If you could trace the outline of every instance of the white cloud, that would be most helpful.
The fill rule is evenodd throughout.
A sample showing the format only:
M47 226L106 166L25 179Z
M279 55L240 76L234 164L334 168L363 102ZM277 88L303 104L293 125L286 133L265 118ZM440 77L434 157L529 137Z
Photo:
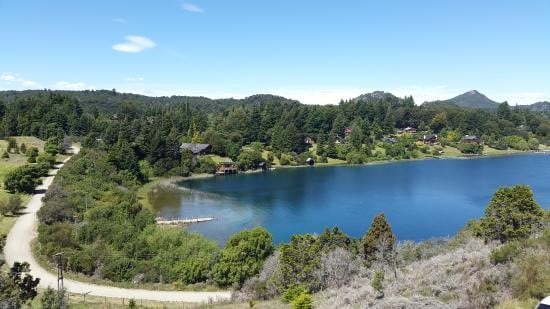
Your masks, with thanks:
M39 84L34 81L22 78L19 75L15 74L8 73L4 73L0 75L0 80L8 83L13 85L27 87L37 87L38 85Z
M113 18L112 21L118 23L126 24L127 22L127 20L123 18Z
M204 11L205 10L197 5L190 3L183 3L181 6L183 10L194 13L203 13Z
M113 50L121 52L134 53L140 52L146 49L155 47L157 43L146 37L133 35L131 36L125 36L126 42L116 44L112 46Z
M144 78L142 77L128 77L124 79L127 81L136 82L140 81L144 81Z
M83 82L75 82L59 81L55 83L56 89L61 90L94 90L97 88L94 86L90 86Z

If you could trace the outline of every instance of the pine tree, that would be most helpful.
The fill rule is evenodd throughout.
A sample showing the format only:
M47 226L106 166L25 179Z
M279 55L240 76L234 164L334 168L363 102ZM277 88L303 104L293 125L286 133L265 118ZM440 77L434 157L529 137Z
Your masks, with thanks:
M363 249L364 259L369 262L376 260L379 255L382 259L388 259L394 249L396 242L396 238L392 231L391 227L387 221L385 215L381 213L374 218L370 228L363 238Z

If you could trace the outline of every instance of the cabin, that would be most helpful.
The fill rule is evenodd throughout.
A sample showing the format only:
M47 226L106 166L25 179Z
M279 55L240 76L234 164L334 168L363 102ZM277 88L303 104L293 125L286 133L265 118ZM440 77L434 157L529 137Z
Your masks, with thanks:
M219 175L224 175L235 174L237 173L237 169L234 163L230 160L226 160L219 163L218 164L218 168L216 174Z
M466 135L462 137L461 141L464 143L472 143L479 144L481 143L481 139L477 136L473 135Z
M344 130L344 138L345 140L349 139L350 135L351 135L352 129L351 127L346 127Z
M210 144L204 144L188 143L184 143L179 147L182 152L187 150L191 152L194 155L203 155L211 153L212 147Z
M434 134L426 134L422 136L421 141L425 144L434 144L438 143L438 136Z
M334 138L334 143L337 144L344 144L345 140L341 137L339 135L335 135Z
M306 162L307 165L312 166L315 164L314 159L310 157L308 157L305 162Z
M383 142L391 144L394 144L398 142L397 138L393 137L385 137L383 140Z
M402 130L404 134L405 133L408 133L412 134L417 132L417 129L412 127L407 127Z
M308 145L313 145L314 141L313 139L309 137L305 137L304 139L304 143Z

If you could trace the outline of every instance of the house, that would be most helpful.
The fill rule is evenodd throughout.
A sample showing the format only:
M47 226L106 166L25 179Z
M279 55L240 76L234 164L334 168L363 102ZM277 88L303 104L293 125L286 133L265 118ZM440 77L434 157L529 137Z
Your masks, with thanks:
M230 160L223 161L219 163L218 164L218 168L216 174L219 175L226 175L233 174L237 173L237 169L235 165L232 160L228 159Z
M407 127L402 130L405 133L416 133L417 131L418 130L412 127Z
M183 151L187 150L191 152L194 155L201 155L208 154L212 151L212 146L209 144L202 144L188 143L184 143L180 146L180 150Z
M424 144L436 144L438 141L438 136L434 134L426 134L422 136L422 139L421 139Z
M344 138L345 140L349 139L350 135L351 135L352 129L351 127L346 127L344 130Z
M479 144L481 143L481 139L477 136L473 135L465 135L461 140L462 142L467 143L474 143Z
M305 162L306 162L307 165L312 166L315 164L314 160L310 157L308 157Z
M383 140L385 143L394 144L398 142L397 138L393 137L385 137Z
M314 141L313 139L309 137L305 137L304 139L304 143L308 145L313 145Z
M334 143L337 144L342 144L346 141L343 138L338 135L335 135L334 138Z

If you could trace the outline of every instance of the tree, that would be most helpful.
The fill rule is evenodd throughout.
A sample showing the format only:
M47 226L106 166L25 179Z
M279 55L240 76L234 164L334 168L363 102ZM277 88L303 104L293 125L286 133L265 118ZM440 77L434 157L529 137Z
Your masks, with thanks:
M2 155L3 160L4 159L6 159L10 158L8 151L4 151Z
M44 146L44 151L54 156L62 152L62 145L58 138L54 137L52 137L47 140Z
M25 154L27 150L27 148L25 144L26 143L22 143L19 148L21 153Z
M264 160L260 151L245 149L240 153L238 157L237 162L238 165L241 170L246 170L255 169L258 165L260 163L264 161Z
M272 238L270 234L263 228L258 227L251 230L242 231L234 235L229 239L222 252L219 261L214 267L213 273L214 279L220 286L242 285L246 279L255 275L262 269L263 262L273 251Z
M363 143L364 137L364 135L362 129L360 125L356 123L355 122L351 129L351 132L349 137L349 141L352 146L357 150L361 148Z
M495 192L485 211L485 216L481 220L481 225L484 236L489 239L499 240L504 243L510 240L527 238L535 229L541 225L544 212L534 199L532 190L527 186L519 185L518 186L501 188Z
M388 258L394 250L396 238L392 231L391 227L387 221L383 213L382 213L374 217L374 218L370 228L363 238L363 253L364 259L368 262L374 262L377 258L377 254L381 254L383 259Z
M34 147L30 147L25 153L27 157L27 162L30 163L36 163L37 157L39 153L39 152L38 148Z
M440 112L435 115L432 119L430 124L430 128L436 133L439 133L442 129L446 127L448 123L447 116L446 112Z
M30 274L29 264L25 262L21 263L15 262L7 274L0 272L0 308L19 308L36 297L37 293L37 287L39 282L38 278L33 278Z
M48 171L44 167L36 165L25 165L15 169L11 171L5 176L4 183L4 187L8 192L13 193L19 192L22 193L32 193L37 185L41 183L40 177L44 175Z

